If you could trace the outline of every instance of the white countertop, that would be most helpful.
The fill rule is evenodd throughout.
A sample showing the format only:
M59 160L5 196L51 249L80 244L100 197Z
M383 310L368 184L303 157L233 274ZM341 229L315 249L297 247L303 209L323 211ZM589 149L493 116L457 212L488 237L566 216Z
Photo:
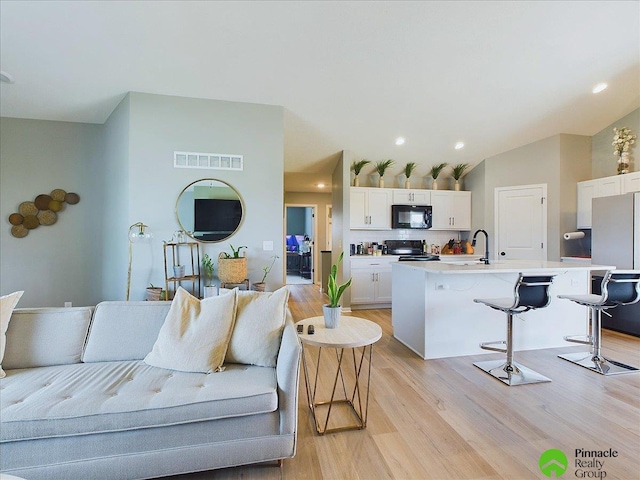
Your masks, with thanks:
M574 263L546 261L522 260L502 260L493 262L488 265L482 263L460 262L466 264L462 265L451 262L444 261L402 262L393 263L394 268L407 268L417 270L423 270L430 273L455 274L509 273L518 272L533 272L537 273L565 271L570 270L604 270L615 269L615 266L593 265Z

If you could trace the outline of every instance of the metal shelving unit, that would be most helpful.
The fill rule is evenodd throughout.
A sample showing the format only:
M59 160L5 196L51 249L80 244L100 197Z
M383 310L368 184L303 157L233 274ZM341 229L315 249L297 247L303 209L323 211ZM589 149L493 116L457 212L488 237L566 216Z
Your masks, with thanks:
M164 244L165 287L168 300L172 299L178 287L181 286L191 292L197 298L201 298L200 269L200 254L199 243L195 242L190 242L178 243L170 242ZM185 269L185 274L181 276L174 276L174 265L184 265ZM186 287L190 285L190 289ZM185 282L187 286L183 285Z

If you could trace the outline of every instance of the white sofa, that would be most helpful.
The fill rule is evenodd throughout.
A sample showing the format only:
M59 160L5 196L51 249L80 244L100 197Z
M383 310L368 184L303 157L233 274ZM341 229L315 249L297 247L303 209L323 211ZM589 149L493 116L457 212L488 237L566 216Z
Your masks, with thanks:
M7 331L6 350L2 365L8 375L0 381L0 472L28 479L121 479L150 478L294 457L296 449L300 345L288 308L275 368L238 364L225 364L225 371L209 374L180 372L149 366L142 361L152 348L172 302L102 302L94 308L15 309Z

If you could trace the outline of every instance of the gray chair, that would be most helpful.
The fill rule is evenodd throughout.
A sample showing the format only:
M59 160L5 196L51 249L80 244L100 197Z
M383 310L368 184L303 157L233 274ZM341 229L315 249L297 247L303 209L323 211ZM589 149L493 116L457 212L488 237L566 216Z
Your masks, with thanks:
M513 298L479 299L474 299L474 302L484 304L494 309L507 313L507 341L502 341L481 343L479 347L488 350L506 353L506 360L496 360L476 362L473 364L509 386L552 381L550 379L514 361L513 348L513 315L523 313L533 309L543 308L550 304L549 288L553 280L553 276L524 276L521 272L515 285ZM492 346L498 344L506 346L504 348Z
M640 300L640 270L616 270L606 272L601 285L601 294L573 295L559 295L558 298L567 299L590 308L590 331L587 335L563 337L567 341L591 346L591 351L565 354L559 355L559 357L604 375L610 375L638 371L638 368L607 359L601 355L601 315L603 310L614 308L620 305L634 304Z

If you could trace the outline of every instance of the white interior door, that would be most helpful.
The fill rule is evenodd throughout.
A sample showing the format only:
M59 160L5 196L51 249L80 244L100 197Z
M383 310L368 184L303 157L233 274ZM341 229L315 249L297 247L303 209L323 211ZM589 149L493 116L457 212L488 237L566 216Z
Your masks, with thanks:
M503 187L495 188L495 222L497 245L496 243L497 260L504 259L516 259L547 260L547 247L546 243L547 231L547 217L546 184L525 186Z

